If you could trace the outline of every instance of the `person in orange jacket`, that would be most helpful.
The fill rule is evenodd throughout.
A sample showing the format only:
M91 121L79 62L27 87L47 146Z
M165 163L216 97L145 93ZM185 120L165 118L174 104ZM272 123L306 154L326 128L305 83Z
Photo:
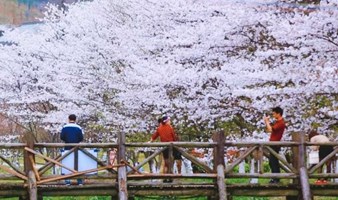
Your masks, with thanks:
M161 122L159 126L153 134L150 141L148 142L152 142L155 140L159 137L161 142L171 142L178 141L178 137L173 128L171 125L170 116L169 118L167 115L163 116ZM175 160L177 165L178 173L181 173L181 169L182 161L181 153L174 148L173 151L173 156ZM163 152L164 164L164 173L168 173L169 171L169 149L165 149ZM165 182L172 182L169 180L165 180Z

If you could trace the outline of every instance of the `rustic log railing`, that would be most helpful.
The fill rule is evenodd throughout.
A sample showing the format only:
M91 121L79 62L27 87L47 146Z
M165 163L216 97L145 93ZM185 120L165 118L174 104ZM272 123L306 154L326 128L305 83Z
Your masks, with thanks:
M118 143L65 144L55 143L36 143L24 144L20 143L6 144L0 144L0 150L14 151L18 154L22 155L23 161L21 166L17 166L11 162L10 157L4 155L0 155L0 197L20 197L20 199L40 199L44 196L109 196L113 199L133 199L134 197L151 196L206 196L210 199L230 199L234 196L286 196L288 200L299 199L309 200L316 196L338 196L338 185L333 181L326 185L315 185L311 179L324 178L338 178L338 173L316 173L317 169L322 166L330 159L335 158L338 151L338 147L323 160L310 168L306 164L306 152L307 146L318 145L304 141L303 134L296 134L295 141L273 142L225 142L224 135L221 131L213 136L213 142L132 143L126 143L124 136L120 134ZM202 171L192 174L174 174L146 173L139 169L147 165L149 161L161 155L162 151L168 147L171 152L175 147L183 156ZM80 159L75 155L79 152L85 154L90 159L97 163L97 167L91 169L79 170L78 161L73 168L63 163L64 159L74 152L74 159ZM126 155L128 151L137 148L152 148L153 152L135 166L129 162ZM272 173L265 169L267 158L271 154L277 157L282 167L282 172L278 174ZM195 148L210 149L212 162L211 166L202 161L190 151ZM241 154L230 163L225 163L224 158L225 152L230 148L239 150ZM117 163L112 163L102 154L112 149L118 149ZM272 146L280 146L292 152L292 162L280 153L274 151ZM84 185L73 184L69 186L65 184L65 180L85 179ZM255 168L250 171L237 170L242 164L248 161L255 165L243 164ZM277 178L282 179L282 184L267 184L268 178ZM99 157L93 156L87 149L101 149ZM69 170L68 174L53 173L57 167ZM68 145L74 148L62 155L59 151ZM162 179L173 179L174 183L162 183ZM242 184L231 183L235 179L245 180ZM322 145L337 146L336 141ZM249 182L253 179L261 180L253 184Z

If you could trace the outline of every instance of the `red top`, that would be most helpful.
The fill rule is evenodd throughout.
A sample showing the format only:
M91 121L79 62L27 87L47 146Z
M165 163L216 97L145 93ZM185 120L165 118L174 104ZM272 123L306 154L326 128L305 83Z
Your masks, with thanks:
M154 132L152 136L152 140L156 140L158 136L159 138L160 136L160 141L163 142L169 142L176 141L176 135L173 128L168 124L162 124L157 128L156 132Z
M281 119L277 121L276 121L274 125L272 125L272 131L270 137L270 141L280 141L283 135L284 131L286 127L285 123L283 118Z

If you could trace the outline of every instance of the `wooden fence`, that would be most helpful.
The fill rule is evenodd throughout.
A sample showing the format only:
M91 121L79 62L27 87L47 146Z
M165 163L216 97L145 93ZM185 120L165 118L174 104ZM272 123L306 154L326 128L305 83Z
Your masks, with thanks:
M335 159L338 148L316 165L310 166L306 165L307 146L316 144L305 142L304 134L298 133L293 134L293 141L273 142L225 142L224 133L220 132L213 135L213 142L183 142L161 143L126 143L124 135L120 133L118 143L82 143L78 144L38 143L31 142L23 143L0 144L1 153L0 158L0 197L19 197L19 199L41 199L45 196L109 196L113 199L125 200L140 197L180 196L186 198L190 197L203 196L209 199L231 199L235 196L284 196L287 200L298 199L310 200L315 196L338 196L338 185L334 180L338 178L338 173L316 173L317 169L324 165L330 159ZM184 173L180 174L174 173L167 174L146 172L141 168L147 168L149 162L160 157L163 150L168 148L171 153L175 147L187 161L199 169L193 173ZM128 160L128 152L151 147L151 153L135 165ZM267 157L272 154L277 157L281 165L282 173L271 173L267 167ZM211 163L207 163L196 157L192 150L197 148L209 152ZM224 159L228 149L235 149L239 151L239 155L229 164ZM315 185L314 180L324 177L332 180L327 185ZM106 153L113 149L117 149L116 163L112 162ZM82 160L84 155L91 162L95 163L95 167L82 169L83 165L89 165L87 161ZM267 179L276 178L283 180L280 184L269 184ZM73 165L69 165L64 162L72 154ZM273 146L279 146L284 149L279 153L273 150ZM91 152L92 148L100 150L99 154L94 156ZM61 151L66 146L74 147L69 151L61 153ZM163 183L163 179L173 179L172 183ZM84 184L77 185L77 179L85 180ZM337 146L336 141L322 145ZM72 184L67 186L64 180L70 180ZM172 155L169 160L173 167L174 161ZM60 173L60 168L68 172L64 174ZM281 152L289 152L290 157L285 155ZM15 162L13 154L20 159ZM241 179L241 183L235 182Z

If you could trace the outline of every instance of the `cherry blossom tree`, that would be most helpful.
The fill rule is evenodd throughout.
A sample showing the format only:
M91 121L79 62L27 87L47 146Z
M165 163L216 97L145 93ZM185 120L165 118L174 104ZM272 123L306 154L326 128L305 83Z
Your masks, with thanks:
M0 46L1 88L1 99L4 105L3 112L20 117L25 121L36 121L43 124L51 131L59 129L59 124L64 122L68 114L75 113L81 116L86 126L100 125L113 128L114 131L139 132L152 130L156 124L156 120L163 112L171 115L176 126L182 131L193 130L197 133L223 128L230 133L239 131L244 136L259 135L264 132L262 119L263 113L269 113L272 107L279 106L285 109L285 117L289 124L288 133L295 131L306 131L314 127L328 134L337 132L338 106L337 102L338 68L336 62L338 55L338 10L329 1L324 5L295 7L280 2L212 0L214 1L188 0L152 1L121 0L115 2L107 0L95 0L68 5L65 11L51 4L42 23L33 31L21 31L17 29L6 31L4 37L13 44ZM231 129L232 125L237 125L240 129Z

